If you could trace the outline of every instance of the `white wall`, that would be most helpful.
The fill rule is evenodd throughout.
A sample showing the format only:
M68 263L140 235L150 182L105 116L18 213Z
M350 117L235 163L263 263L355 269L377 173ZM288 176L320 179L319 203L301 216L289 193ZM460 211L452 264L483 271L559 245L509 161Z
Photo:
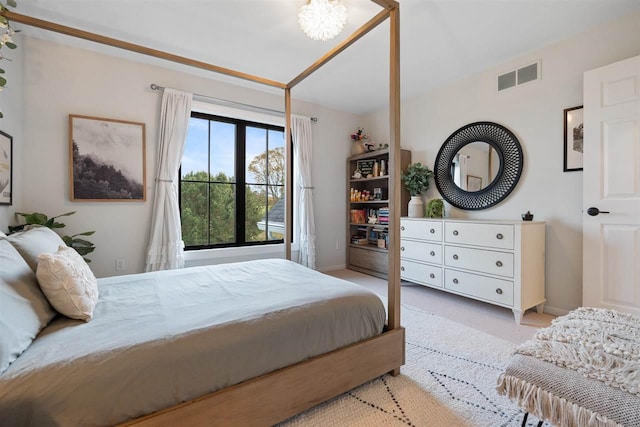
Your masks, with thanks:
M521 56L509 62L402 103L401 139L403 148L412 150L412 162L423 162L432 167L439 148L449 135L464 125L476 121L492 121L502 124L515 133L523 147L525 165L521 179L514 192L498 206L480 212L466 212L447 206L446 215L452 217L519 219L520 214L529 210L535 215L535 220L546 221L546 292L549 312L561 313L581 305L582 291L582 172L563 173L563 109L582 105L583 72L623 59L640 54L640 14L636 14L576 37ZM542 59L542 80L499 93L496 92L496 74ZM377 134L385 134L387 111L379 111L368 116L366 126ZM438 197L434 184L425 198ZM424 70L424 77L428 78L428 70Z
M24 196L18 206L21 211L40 211L50 215L76 210L77 214L65 219L68 234L96 229L93 237L97 250L90 255L92 268L97 276L115 275L115 259L126 259L126 274L143 271L154 196L152 183L155 176L156 146L160 94L149 89L150 83L187 90L197 93L274 109L283 109L283 97L219 82L183 73L32 38L24 38L24 159L21 165L22 192ZM147 202L69 202L69 181L68 114L78 114L146 123L147 183ZM317 238L317 267L322 270L344 265L345 226L342 220L336 227L336 213L342 216L346 209L344 162L349 150L346 137L358 121L356 116L297 101L293 89L293 112L318 117L320 121L313 125L314 139L314 174ZM243 256L231 251L224 261L242 260Z
M23 180L20 172L23 159L23 148L24 144L23 131L23 101L24 45L20 34L12 36L19 48L12 50L5 47L1 53L11 60L0 60L0 68L5 70L4 76L7 80L7 85L0 93L0 109L5 117L0 120L0 129L13 137L13 161L12 206L0 205L0 231L7 232L9 224L13 222L15 212L23 199Z

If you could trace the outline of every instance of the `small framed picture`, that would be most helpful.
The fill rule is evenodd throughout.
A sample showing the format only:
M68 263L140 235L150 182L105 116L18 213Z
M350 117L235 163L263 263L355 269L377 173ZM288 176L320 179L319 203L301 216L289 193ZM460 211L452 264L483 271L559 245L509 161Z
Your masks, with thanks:
M382 188L375 187L373 190L373 199L376 200L382 200Z
M577 107L569 108L564 110L564 162L563 171L583 171L584 124L583 115L583 105Z
M467 175L467 191L469 192L473 192L480 191L482 188L482 178L480 177L475 176L471 175Z
M12 205L12 168L13 170L12 159L13 156L12 149L13 138L9 135L1 131L0 132L0 205Z

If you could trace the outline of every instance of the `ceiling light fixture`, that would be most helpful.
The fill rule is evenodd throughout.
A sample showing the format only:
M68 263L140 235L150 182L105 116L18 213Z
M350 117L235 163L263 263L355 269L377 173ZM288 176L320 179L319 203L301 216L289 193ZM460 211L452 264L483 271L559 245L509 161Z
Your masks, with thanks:
M312 39L325 41L334 37L342 31L347 19L347 10L340 0L309 0L308 4L302 6L298 15L298 23L305 34Z

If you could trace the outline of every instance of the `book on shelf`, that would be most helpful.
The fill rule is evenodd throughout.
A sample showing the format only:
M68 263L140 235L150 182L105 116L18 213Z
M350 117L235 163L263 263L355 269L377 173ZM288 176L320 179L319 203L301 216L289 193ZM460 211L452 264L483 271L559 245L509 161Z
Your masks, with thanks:
M367 213L365 209L351 209L350 212L351 219L351 223L358 224L362 224L366 223L367 219L367 217L366 219Z

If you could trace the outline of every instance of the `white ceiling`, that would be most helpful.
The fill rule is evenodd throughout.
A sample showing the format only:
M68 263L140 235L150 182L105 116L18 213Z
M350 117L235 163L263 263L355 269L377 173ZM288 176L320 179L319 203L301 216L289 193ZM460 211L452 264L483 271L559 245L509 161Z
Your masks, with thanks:
M347 28L335 39L324 43L307 39L297 25L297 10L306 0L18 0L18 12L236 70L287 83L382 9L369 0L344 0L349 14ZM403 99L412 97L467 75L473 74L520 55L631 13L640 13L640 0L400 0L401 20L401 86ZM292 97L345 111L364 113L386 106L388 100L388 65L389 25L385 22L293 89ZM186 68L147 58L17 24L25 34L182 69ZM199 70L188 70L197 74L245 85L242 81ZM277 93L282 91L257 86L264 90Z

